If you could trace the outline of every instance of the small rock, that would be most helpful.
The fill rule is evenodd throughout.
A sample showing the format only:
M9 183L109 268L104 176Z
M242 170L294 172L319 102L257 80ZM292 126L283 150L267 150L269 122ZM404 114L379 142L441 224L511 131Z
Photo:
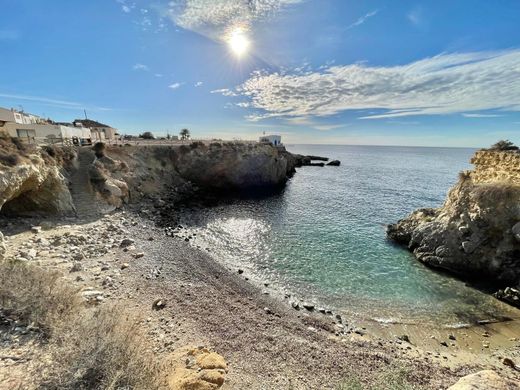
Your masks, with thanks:
M36 234L40 233L42 229L42 227L40 226L32 226L31 228L31 232L35 233Z
M303 306L306 310L311 311L313 311L315 309L315 305L308 303L304 303Z
M166 306L166 301L162 299L156 299L153 304L152 307L153 310L160 310L165 308Z
M135 242L135 240L128 238L126 238L121 241L120 246L122 248L124 248L134 244Z
M447 337L451 340L456 340L456 337L453 335L451 334Z
M75 272L79 272L84 270L84 269L83 265L79 262L74 262L73 265L70 270L71 273Z
M237 273L238 271L238 274L242 274L245 272L241 269L238 269Z
M144 257L145 254L142 252L138 252L140 253L135 253L134 256L135 259L138 259Z
M408 335L400 335L402 336L398 336L397 338L402 341L409 343L410 343L410 340Z
M123 263L123 265L122 263L120 267L121 269L122 270L123 270L129 267L129 264L127 263Z

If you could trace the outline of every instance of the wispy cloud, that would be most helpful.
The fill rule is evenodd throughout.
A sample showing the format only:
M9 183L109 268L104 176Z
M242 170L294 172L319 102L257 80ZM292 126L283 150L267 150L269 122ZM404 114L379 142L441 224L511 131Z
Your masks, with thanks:
M133 3L128 2L127 0L116 0L117 3L120 4L122 11L126 13L130 13L135 6L135 4Z
M163 74L159 73L155 73L154 76L158 78L164 77L163 76Z
M203 84L203 82L201 81L199 81L195 83L194 86L197 87L201 87Z
M488 110L520 111L520 49L504 51L444 54L399 66L380 67L357 64L327 67L321 70L302 73L286 72L269 73L265 72L254 72L249 79L233 91L226 90L212 91L229 96L235 92L247 98L255 110L248 118L254 120L271 117L305 117L333 115L348 110L360 110L373 109L378 111L361 116L365 119L400 117L419 115L436 115L474 112Z
M355 27L359 26L366 22L366 20L376 15L379 11L380 10L375 10L368 13L357 19L357 21L348 26L346 29L351 29Z
M423 11L421 7L416 7L410 11L407 15L407 19L413 24L417 26L421 24L423 21Z
M175 83L174 83L168 86L168 88L173 89L173 90L177 89L181 87L183 83L177 82Z
M494 114L489 114L471 113L463 113L462 116L469 118L490 118L501 117L504 115Z
M79 110L86 109L100 111L110 111L111 109L106 107L102 107L94 106L79 102L64 100L55 99L44 97L28 95L12 94L0 93L0 98L4 98L9 99L15 101L29 101L46 105L59 107L69 109Z
M237 96L237 93L234 92L227 88L222 88L224 89L219 89L210 91L210 93L215 94L221 94L224 96Z
M133 70L149 71L149 67L148 66L143 64L138 63L133 66Z
M248 28L253 21L270 17L279 11L291 5L302 2L304 0L194 0L178 0L171 1L161 11L163 15L168 17L177 25L182 28L194 31L218 39L232 26L240 26L244 29Z

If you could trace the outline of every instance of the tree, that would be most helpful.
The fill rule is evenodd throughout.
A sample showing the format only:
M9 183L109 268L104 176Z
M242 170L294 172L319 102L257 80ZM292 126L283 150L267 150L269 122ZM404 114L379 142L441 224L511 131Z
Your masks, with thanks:
M519 147L513 144L511 141L507 140L501 140L491 146L490 150L506 151L519 150Z
M145 139L155 139L154 135L150 132L148 131L143 133L138 137Z
M185 128L181 130L180 133L181 140L186 140L190 138L190 131L187 129Z

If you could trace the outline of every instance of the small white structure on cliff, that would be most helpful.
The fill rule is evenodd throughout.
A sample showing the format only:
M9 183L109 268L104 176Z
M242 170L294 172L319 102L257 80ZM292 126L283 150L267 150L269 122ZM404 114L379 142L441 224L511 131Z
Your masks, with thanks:
M281 139L281 135L265 135L265 134L259 138L259 142L262 143L269 143L275 146L278 146L282 145Z

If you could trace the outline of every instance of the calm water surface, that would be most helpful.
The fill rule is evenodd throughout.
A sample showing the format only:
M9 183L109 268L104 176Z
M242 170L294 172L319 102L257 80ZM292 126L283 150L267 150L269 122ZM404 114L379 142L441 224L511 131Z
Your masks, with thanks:
M326 156L341 161L341 167L301 167L281 194L262 199L234 201L199 210L184 210L180 221L197 235L194 244L209 248L219 261L224 261L232 269L245 269L245 275L290 293L295 297L338 309L348 313L383 322L401 322L428 321L445 324L466 323L478 318L504 315L505 307L490 297L454 279L431 270L416 261L410 253L386 240L385 225L396 221L417 208L441 206L448 190L456 182L458 171L471 168L469 161L474 149L395 147L294 145L286 147L291 152Z

